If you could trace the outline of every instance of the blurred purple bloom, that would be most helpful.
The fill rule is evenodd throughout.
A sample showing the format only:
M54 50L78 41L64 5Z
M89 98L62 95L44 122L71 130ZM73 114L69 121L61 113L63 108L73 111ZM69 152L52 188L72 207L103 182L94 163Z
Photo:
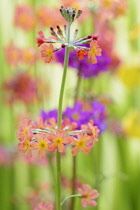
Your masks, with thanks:
M82 77L87 78L98 76L98 75L100 72L104 72L108 70L109 68L110 62L111 64L111 60L103 51L102 55L97 57L97 64L93 64L89 63L88 59L86 56L85 59L80 61L77 57L76 55L76 51L72 51L70 52L69 61L69 66L76 69L79 72ZM57 61L62 64L63 64L64 60L64 55L65 49L61 49L61 50L55 53Z
M43 119L43 121L44 121L50 118L55 118L57 120L58 113L57 109L53 109L55 110L52 110L48 112L47 112L43 110L41 111L40 115Z

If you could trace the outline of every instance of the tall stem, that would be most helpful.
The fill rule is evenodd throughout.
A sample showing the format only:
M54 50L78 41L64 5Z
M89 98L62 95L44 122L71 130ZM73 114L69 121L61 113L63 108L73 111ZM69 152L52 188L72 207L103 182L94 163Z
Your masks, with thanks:
M70 194L74 195L75 193L75 189L76 175L76 171L77 165L76 156L74 156L72 160L72 193ZM75 94L74 103L77 101L79 92L80 85L81 79L80 71L80 67L79 65L78 75L76 88L75 90ZM75 197L71 197L70 210L74 210L75 201Z
M69 46L66 47L64 62L64 67L62 80L60 92L59 98L58 113L58 129L62 128L61 127L62 113L62 111L63 100L65 84L66 80L66 76L68 64L69 56ZM57 206L57 210L61 210L61 156L58 150L57 149L56 156L57 172L56 186L56 190ZM66 42L69 43L70 41L70 23L68 23L67 33Z

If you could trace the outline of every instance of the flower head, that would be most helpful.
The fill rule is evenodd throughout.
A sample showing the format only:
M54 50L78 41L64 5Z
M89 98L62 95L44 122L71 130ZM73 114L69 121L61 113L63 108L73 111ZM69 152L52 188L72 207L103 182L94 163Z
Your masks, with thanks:
M92 64L97 63L97 59L96 56L101 56L101 50L102 52L101 47L100 49L96 40L92 40L90 43L90 48L88 52L88 58L91 59Z
M49 46L45 44L43 44L42 47L42 52L41 50L42 57L45 57L45 63L50 63L51 60L54 59L54 53L53 55L54 49L54 48L52 44L49 45Z
M95 206L97 205L97 202L93 199L96 199L99 195L98 191L96 190L91 190L90 186L88 185L83 184L81 188L78 188L78 193L82 195L82 205L83 207L87 207L88 205Z
M49 146L49 149L55 151L56 148L58 148L58 150L60 153L64 152L66 148L65 147L66 145L70 143L73 138L73 137L66 135L66 131L59 129L57 130L56 130L55 134L51 133L48 135L48 138L51 142Z
M73 139L74 140L70 143L74 146L72 150L72 155L74 156L78 154L79 151L82 151L86 156L90 151L91 153L91 147L93 147L93 142L92 142L90 137L86 134L81 132L81 133L78 134L78 138L76 139L77 138Z

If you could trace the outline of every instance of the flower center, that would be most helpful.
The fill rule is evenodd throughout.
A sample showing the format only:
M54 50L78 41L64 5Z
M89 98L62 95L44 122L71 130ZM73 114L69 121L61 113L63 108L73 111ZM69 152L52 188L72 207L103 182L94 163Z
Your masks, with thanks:
M39 143L39 145L40 149L45 150L43 149L47 149L47 145L46 142L42 141Z
M79 120L79 118L80 118L78 113L76 111L73 115L73 119L75 120Z
M60 138L56 138L55 140L57 145L61 145L63 141L64 140Z
M81 149L84 145L85 140L83 139L81 140L79 140L78 145Z

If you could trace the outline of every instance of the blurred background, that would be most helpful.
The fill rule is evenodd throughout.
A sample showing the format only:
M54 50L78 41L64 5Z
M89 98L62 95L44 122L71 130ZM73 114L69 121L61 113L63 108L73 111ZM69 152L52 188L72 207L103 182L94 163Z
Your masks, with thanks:
M55 169L55 161L50 165L49 157L42 161L33 158L29 160L25 155L18 151L18 145L19 141L16 136L17 131L20 123L23 119L28 118L34 120L57 109L61 79L63 71L63 51L57 53L52 63L46 64L40 54L40 50L37 46L35 39L38 35L38 31L42 30L46 37L50 36L50 26L55 28L57 24L63 28L65 22L59 13L59 9L61 5L84 10L79 19L72 26L72 34L77 27L79 31L78 37L87 36L93 34L97 34L103 53L94 67L86 61L79 61L75 54L71 51L63 108L65 115L70 117L66 107L76 108L75 102L80 103L79 107L77 111L85 110L91 112L96 125L100 128L99 142L95 146L90 154L86 157L83 153L77 155L77 181L90 185L98 190L100 194L97 207L87 207L85 209L106 210L140 210L140 190L139 186L140 168L140 61L140 4L139 0L120 0L116 1L106 0L79 0L75 1L55 0L0 0L0 6L0 106L1 113L0 134L0 210L22 210L35 209L35 206L40 202L48 200L54 203L54 195L51 189L52 175ZM62 161L62 173L63 197L70 194L70 182L72 174L72 156L69 148L67 153L65 154ZM76 209L84 209L81 205L80 200L76 199Z

